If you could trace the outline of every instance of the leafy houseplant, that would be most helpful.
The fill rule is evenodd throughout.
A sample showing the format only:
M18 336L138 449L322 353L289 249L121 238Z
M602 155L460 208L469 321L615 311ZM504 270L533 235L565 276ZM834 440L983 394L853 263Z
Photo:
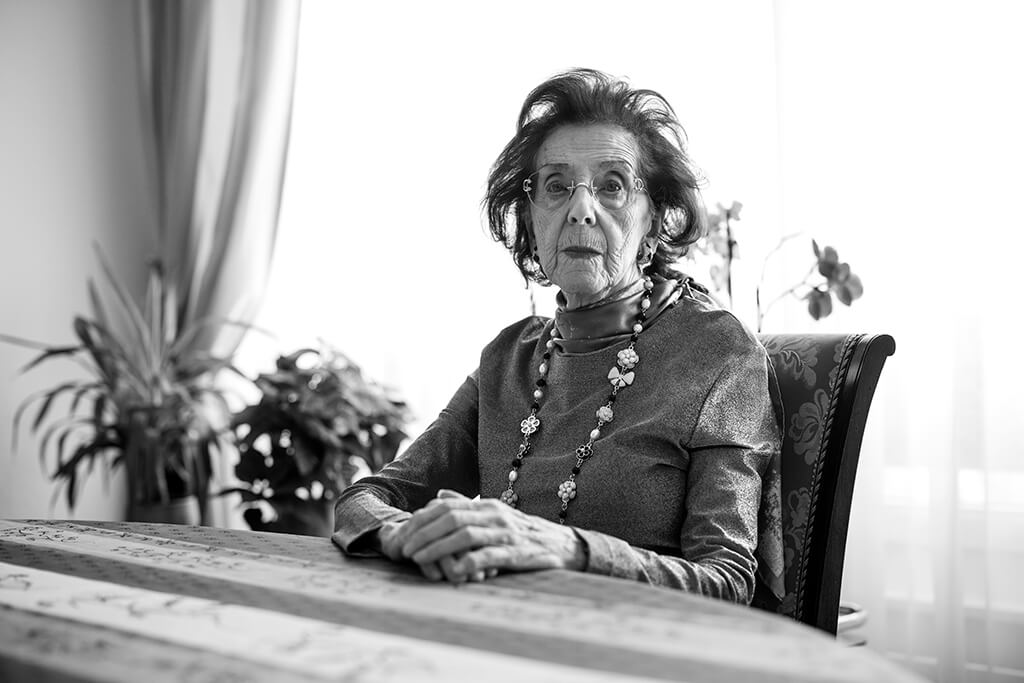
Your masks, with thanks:
M50 359L69 358L87 371L88 378L68 381L25 399L13 417L15 440L23 414L32 404L39 404L29 429L40 434L39 455L44 464L52 457L55 462L52 478L65 488L69 508L73 508L83 467L90 473L97 460L114 470L122 465L127 473L130 520L205 523L212 457L220 447L218 433L207 417L212 406L220 405L227 412L222 395L209 382L220 369L231 368L229 360L192 350L192 343L208 322L179 327L176 290L167 285L159 262L150 265L144 306L140 309L117 280L101 255L102 270L117 302L111 318L91 279L88 284L92 316L75 316L73 323L77 344L55 347L2 334L2 340L42 351L22 370L27 371ZM65 416L46 420L62 396L69 402ZM185 516L173 517L160 509L177 501ZM180 503L191 498L191 508Z
M255 382L261 393L259 401L234 415L231 424L236 436L240 457L234 473L243 484L221 492L242 494L243 516L252 529L327 536L333 528L333 505L339 493L362 472L378 470L393 459L406 434L409 413L405 403L392 397L381 387L365 379L359 367L333 349L305 349L277 358L275 372L259 375Z
M803 279L763 305L761 294L768 261L790 240L799 235L794 234L783 237L775 248L765 257L758 286L755 293L757 310L757 331L762 332L764 318L772 307L786 297L793 296L804 299L810 316L815 320L827 317L833 311L832 298L833 294L842 304L849 306L863 294L863 285L859 277L852 272L848 263L840 262L837 251L831 246L820 248L816 241L810 241L815 259ZM693 245L696 252L711 257L713 261L709 268L712 283L716 291L725 291L731 306L733 297L732 286L732 263L738 255L738 248L733 229L733 223L739 220L743 204L734 201L728 208L719 203L715 210L706 210L707 233Z

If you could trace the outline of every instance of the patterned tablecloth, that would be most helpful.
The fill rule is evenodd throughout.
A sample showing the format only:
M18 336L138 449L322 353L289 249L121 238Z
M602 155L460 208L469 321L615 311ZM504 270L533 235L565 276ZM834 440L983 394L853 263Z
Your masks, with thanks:
M827 636L783 618L682 593L619 580L562 571L504 575L483 583L456 586L426 582L415 569L382 561L346 559L327 539L174 525L0 520L0 681L313 681L549 681L563 683L614 681L914 681L919 680L863 648L844 648Z

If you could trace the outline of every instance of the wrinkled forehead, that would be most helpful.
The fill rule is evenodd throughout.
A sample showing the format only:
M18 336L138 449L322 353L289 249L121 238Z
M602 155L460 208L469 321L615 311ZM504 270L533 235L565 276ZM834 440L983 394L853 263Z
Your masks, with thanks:
M639 148L632 133L618 126L610 124L593 124L561 126L552 131L540 146L536 158L536 170L543 172L561 171L571 173L587 172L596 173L604 170L625 168L636 173L639 163Z

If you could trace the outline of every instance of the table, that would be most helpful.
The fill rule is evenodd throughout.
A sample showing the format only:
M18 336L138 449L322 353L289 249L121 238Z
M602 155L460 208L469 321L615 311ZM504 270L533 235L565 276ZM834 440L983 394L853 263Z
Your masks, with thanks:
M561 683L617 681L918 681L917 677L863 648L844 648L829 636L782 617L671 590L611 578L557 570L500 576L483 583L454 585L425 581L412 566L398 566L383 560L346 558L328 539L177 525L17 520L0 520L0 680L7 681L399 681L549 681Z

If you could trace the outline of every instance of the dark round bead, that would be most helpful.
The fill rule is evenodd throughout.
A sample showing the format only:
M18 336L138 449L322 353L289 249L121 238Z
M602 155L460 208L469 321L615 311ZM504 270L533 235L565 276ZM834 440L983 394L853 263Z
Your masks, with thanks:
M542 357L544 360L548 360L552 357L551 356L550 352L545 352L542 356Z
M610 394L608 398L608 403L613 404L614 404L617 398L618 397L614 394Z
M531 410L535 411L539 410L540 406L538 402L534 401L531 405Z
M567 510L560 510L558 514L559 518L563 520L567 517Z
M574 466L571 471L572 471L573 474L579 474L580 472L580 467L578 466Z
M640 311L637 316L639 321L642 322L646 319L647 315L645 311Z
M516 458L512 461L511 465L514 469L518 469L521 466L522 462L520 458Z
M545 379L541 378L536 381L536 386L541 387L545 387L547 383Z
M638 340L639 336L640 335L635 333L631 335L631 342L635 342L634 343Z

